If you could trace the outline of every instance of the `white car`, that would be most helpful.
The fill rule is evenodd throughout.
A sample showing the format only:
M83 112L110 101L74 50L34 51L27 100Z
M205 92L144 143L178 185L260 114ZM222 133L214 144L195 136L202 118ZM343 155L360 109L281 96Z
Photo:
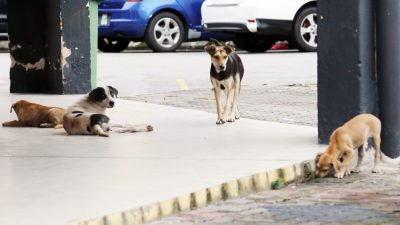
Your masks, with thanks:
M287 40L293 46L302 51L316 51L317 45L317 0L205 0L201 8L202 18L202 23L204 31L234 33L235 35L235 44L240 48L252 52L263 52L269 49L277 40Z

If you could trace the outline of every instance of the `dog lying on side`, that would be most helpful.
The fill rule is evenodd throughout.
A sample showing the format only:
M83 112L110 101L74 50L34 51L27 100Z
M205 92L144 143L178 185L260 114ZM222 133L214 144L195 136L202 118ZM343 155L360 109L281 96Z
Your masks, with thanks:
M335 177L340 178L350 174L349 165L354 153L354 149L358 149L358 159L356 167L351 171L355 173L361 172L360 171L361 164L364 156L364 148L366 145L369 138L373 138L374 149L375 149L373 173L377 173L380 171L379 164L382 157L380 147L381 137L380 139L381 127L381 123L378 118L370 114L361 114L356 116L334 131L331 136L327 150L323 153L319 153L316 158L316 177L325 177L333 167L335 173Z
M69 135L96 135L108 137L113 128L117 132L123 133L128 132L139 132L152 131L153 127L149 125L138 125L134 126L130 125L113 125L109 123L110 119L105 114L106 108L113 108L115 104L114 100L118 95L118 91L114 88L110 86L105 87L99 87L93 90L76 103L73 105L66 109L63 119L64 130L65 129Z
M11 105L10 114L14 110L17 116L18 120L9 121L2 124L5 127L29 127L52 128L62 128L63 124L63 120L64 110L63 108L55 107L50 107L34 103L24 100L20 100Z
M234 50L234 48L226 44L218 43L220 42L214 40L214 41L207 44L204 49L211 57L210 79L213 86L217 109L217 124L222 124L226 122L233 122L240 118L238 107L238 100L241 88L241 83L244 73L244 68L241 60ZM221 109L221 89L225 92L226 98L225 106L223 112Z

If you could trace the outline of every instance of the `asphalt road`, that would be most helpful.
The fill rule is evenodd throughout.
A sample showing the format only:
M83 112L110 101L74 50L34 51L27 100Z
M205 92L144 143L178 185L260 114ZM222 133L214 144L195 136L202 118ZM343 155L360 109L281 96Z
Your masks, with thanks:
M154 53L147 51L127 51L122 53L105 53L99 52L98 57L98 86L113 85L119 89L121 96L131 96L141 94L162 93L172 91L180 91L185 85L191 90L200 89L211 88L210 78L209 80L210 57L205 53L201 51L166 53ZM316 53L302 53L286 51L282 52L269 52L257 54L250 54L246 52L239 52L245 67L245 76L243 80L243 85L253 86L301 84L308 83L316 84L317 64L317 58ZM0 53L0 91L4 92L8 92L9 88L9 68L11 63L9 53ZM113 83L117 75L119 83Z
M98 85L115 85L120 91L122 96L130 96L141 94L161 93L173 91L178 91L186 85L190 90L212 88L209 77L210 61L210 57L203 51L191 52L161 53L153 53L146 51L134 51L136 52L112 53L99 53L98 58ZM315 84L317 80L317 58L316 53L304 53L285 51L287 52L269 52L257 54L250 54L246 52L239 52L245 67L245 73L243 81L243 85L252 86L270 86L296 84ZM122 77L120 84L112 84L115 76Z

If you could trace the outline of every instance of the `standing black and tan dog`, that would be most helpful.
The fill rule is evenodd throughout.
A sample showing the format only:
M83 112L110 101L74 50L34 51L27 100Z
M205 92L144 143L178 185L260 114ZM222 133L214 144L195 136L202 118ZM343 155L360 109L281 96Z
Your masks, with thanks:
M108 137L111 130L122 133L129 132L140 132L151 131L154 129L149 125L124 125L126 126L118 125L111 125L109 117L105 115L106 108L113 108L115 104L114 99L118 96L118 91L114 88L110 86L105 87L99 87L93 90L87 95L73 105L66 109L63 119L63 125L68 134L75 135L96 135Z
M218 115L216 123L218 124L222 124L226 122L233 122L240 118L238 107L238 102L241 86L241 82L244 72L244 68L241 59L234 50L235 49L227 44L222 44L216 41L208 43L205 47L205 51L211 56L211 62L210 77L214 92ZM226 100L223 112L221 109L221 90L223 90L226 96Z

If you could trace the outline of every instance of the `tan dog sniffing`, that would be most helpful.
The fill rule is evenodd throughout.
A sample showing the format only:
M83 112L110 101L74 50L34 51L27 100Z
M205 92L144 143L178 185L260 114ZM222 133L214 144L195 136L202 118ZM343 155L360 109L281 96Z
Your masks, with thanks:
M11 105L10 113L14 110L18 118L18 120L9 121L2 124L5 127L30 127L53 128L63 128L63 121L64 109L57 107L50 107L34 103L24 100L20 100Z
M380 145L381 140L380 136L381 130L381 123L378 118L370 114L361 114L356 116L334 131L331 136L327 150L323 153L319 153L316 158L316 177L325 177L333 167L335 171L335 177L340 178L350 174L349 165L354 153L354 149L358 149L358 159L356 167L351 171L356 173L360 172L361 165L364 155L364 148L369 138L373 138L375 153L374 166L372 170L373 173L377 173L380 171L379 166L380 160L382 156L381 154Z

